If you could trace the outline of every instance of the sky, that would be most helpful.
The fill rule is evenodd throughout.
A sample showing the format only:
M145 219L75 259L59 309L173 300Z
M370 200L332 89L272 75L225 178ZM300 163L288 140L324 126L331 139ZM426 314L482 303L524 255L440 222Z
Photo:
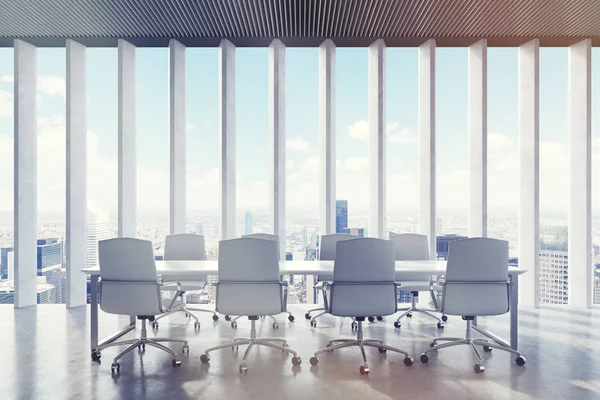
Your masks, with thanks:
M287 211L318 214L318 50L314 48L289 48L286 52L286 143ZM259 213L268 210L268 50L264 48L238 48L236 52L236 135L237 213L241 215L247 210ZM139 212L169 212L168 87L168 48L139 48L136 53L138 202ZM437 203L440 210L468 210L468 50L464 48L437 48L436 53L436 117ZM189 48L186 53L187 199L189 212L218 210L218 50L211 48ZM387 208L390 213L414 212L418 206L417 48L387 48L386 53L386 116L388 140L387 155ZM368 206L368 124L368 48L338 48L336 55L336 99L335 110L337 165L337 199L348 199L351 212L366 213ZM517 110L517 48L488 48L488 196L490 217L508 214L516 217L519 185ZM87 52L88 177L88 199L114 214L117 204L117 49L89 48ZM540 56L541 211L566 215L568 205L567 48L541 48ZM38 49L38 206L40 211L65 212L65 49ZM1 48L0 57L0 212L13 210L13 49ZM600 90L598 80L592 80L592 135L597 138L600 110L595 106ZM597 177L600 173L600 141L593 141L593 169ZM600 76L600 54L595 48L592 52L593 76ZM594 184L593 209L600 212L600 185Z

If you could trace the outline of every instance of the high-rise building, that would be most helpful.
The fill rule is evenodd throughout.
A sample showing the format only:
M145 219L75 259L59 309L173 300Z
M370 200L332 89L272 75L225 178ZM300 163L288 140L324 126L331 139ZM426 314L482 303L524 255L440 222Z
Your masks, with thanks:
M568 304L568 228L563 226L554 226L542 225L540 228L540 245L539 262L540 266L539 287L540 302L548 304Z
M46 282L46 278L42 276L37 276L37 304L54 304L57 302L56 293L56 288ZM14 304L14 281L5 280L5 281L0 282L0 304Z
M437 259L447 260L448 256L448 252L449 246L451 242L457 240L466 239L466 236L461 236L454 234L448 234L446 235L440 235L436 237L436 249Z
M308 231L307 227L304 227L302 233L302 248L305 249L309 246L308 237Z
M600 264L596 264L595 266L594 273L594 303L596 304L600 304Z
M8 280L14 280L14 251L9 251L7 254L7 264Z
M110 230L109 216L108 213L99 208L93 201L88 200L87 220L86 231L86 267L94 267L98 265L98 242L112 237Z
M336 200L336 233L342 233L342 230L348 227L348 200Z
M49 239L37 239L37 276L45 276L45 274L53 270L59 269L63 267L63 242L55 238Z
M204 234L203 229L203 224L201 223L196 223L195 226L195 233L199 235L203 235Z
M253 217L252 213L249 211L248 210L245 214L245 234L248 235L252 233Z
M0 280L1 280L12 279L8 277L8 254L9 252L13 252L14 248L12 247L2 247L4 248L0 248Z

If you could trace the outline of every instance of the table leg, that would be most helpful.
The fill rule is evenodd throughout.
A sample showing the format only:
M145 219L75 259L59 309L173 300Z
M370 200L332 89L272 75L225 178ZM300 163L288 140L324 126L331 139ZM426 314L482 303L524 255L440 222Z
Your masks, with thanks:
M477 317L473 322L473 329L487 337L504 346L509 347L515 350L518 350L518 275L510 275L510 339L509 343L491 332L477 326Z
M98 348L98 275L90 275L91 295L90 301L91 311L91 340L90 344L91 346L91 350L94 351Z
M516 274L510 277L511 283L511 300L510 323L510 345L513 350L518 350L518 296L519 276Z

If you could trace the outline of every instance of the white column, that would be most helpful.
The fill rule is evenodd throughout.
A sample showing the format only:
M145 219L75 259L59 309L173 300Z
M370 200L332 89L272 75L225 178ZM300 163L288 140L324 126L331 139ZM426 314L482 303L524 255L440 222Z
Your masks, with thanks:
M569 269L569 303L574 306L581 307L591 307L593 300L593 274L591 253L592 249L591 230L591 39L585 39L569 47L569 71L568 100L570 158L570 189L568 247Z
M520 46L518 56L518 113L519 135L520 172L519 215L519 263L521 267L527 268L528 272L521 277L520 282L520 299L525 305L539 307L539 144L539 40L535 39Z
M319 231L321 235L336 233L335 219L336 213L336 158L335 127L335 89L336 47L332 40L326 39L319 47L319 137L320 189L319 222Z
M227 40L222 40L219 45L219 145L221 158L220 163L220 204L221 208L220 229L220 236L222 240L236 237L235 221L236 209L236 184L235 161L235 46Z
M119 39L118 44L118 233L119 237L137 237L136 215L137 211L136 206L136 107L135 101L136 97L136 75L135 56L136 50L135 46L125 40Z
M14 40L14 308L20 308L37 304L37 54L36 47L21 40Z
M82 306L87 304L87 295L86 276L79 271L86 266L86 247L87 233L86 229L87 205L87 126L86 111L87 107L86 88L86 46L67 38L66 43L66 241L65 245L66 259L66 304L67 308Z
M286 189L286 149L285 144L286 140L285 121L285 56L286 50L285 46L281 41L276 39L269 45L269 144L271 173L270 178L270 205L273 233L279 236L280 248L280 259L285 260L286 240L286 213L285 209Z
M468 237L487 237L487 231L487 41L483 38L469 47L469 131L470 153L470 198Z
M429 238L430 259L436 259L436 180L435 167L436 163L435 150L435 62L436 44L434 39L429 39L419 47L418 83L419 87L419 160L419 232Z
M169 43L169 79L170 85L169 90L170 122L169 120L170 136L170 234L185 233L186 223L186 85L186 48L182 43L172 39Z
M386 128L385 109L385 62L386 47L383 39L377 39L369 48L369 112L369 134L370 196L369 219L368 225L369 229L368 236L379 238L387 237L385 230L386 216Z

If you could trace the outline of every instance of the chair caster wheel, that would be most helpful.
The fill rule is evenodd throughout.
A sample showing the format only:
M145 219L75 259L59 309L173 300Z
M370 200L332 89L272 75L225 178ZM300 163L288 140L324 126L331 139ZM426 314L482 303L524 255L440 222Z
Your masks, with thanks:
M219 320L219 316L215 314L212 316L213 321L215 321L215 322Z
M200 323L196 321L194 324L194 326L195 330L199 330L200 328Z
M229 322L231 319L232 318L228 315L225 315L225 320Z
M310 324L313 328L317 326L317 324L316 320L311 320Z
M383 348L379 347L381 348L378 348L379 353L386 353L387 351L387 349Z
M394 327L398 329L402 328L401 327L401 324L397 321L395 322L394 323Z
M155 321L152 323L152 328L154 329L158 329L159 325L159 323Z
M437 328L439 329L443 329L444 327L444 325L440 322L437 323Z
M172 366L173 368L177 367L181 365L181 361L176 359L172 359Z
M375 317L371 317L373 316L369 317L368 316L368 321L371 322L371 323L375 321Z
M145 344L142 344L137 346L138 348L138 350L142 350L145 351Z
M359 370L361 375L368 375L370 370L369 371L369 367L365 364L366 365L361 365Z
M491 353L492 352L492 348L491 348L488 346L483 346L483 348L484 352L489 353Z
M274 329L278 329L279 328L279 324L275 322L272 324L272 328Z
M182 346L182 354L187 354L185 353L189 354L189 345L186 344Z
M443 322L447 322L448 318L446 315L442 315L441 319L442 319Z
M436 346L436 343L435 342L431 342L430 344L430 348L432 348Z
M293 315L290 315L289 314L288 319L290 322L294 322L295 318Z
M478 373L483 373L485 370L485 366L481 364L475 364L474 369L475 372Z
M305 319L310 320L311 319L311 315L308 313L305 314Z
M354 321L351 325L352 332L353 331L358 329L358 324L355 322Z
M291 359L293 365L296 366L300 365L302 361L301 357L297 356L292 357L292 361Z
M413 314L412 313L408 313L407 312L406 317L411 318L412 318Z
M91 352L91 357L93 361L99 361L101 357L101 353L98 351L95 350Z
M243 364L240 364L239 369L240 373L242 373L247 372L248 368L246 364L245 363L241 363Z
M210 356L207 354L202 354L200 358L201 362L204 363L208 363L210 360Z
M311 356L310 363L313 366L319 365L318 364L319 361L317 357L313 356L312 358Z
M415 360L411 357L405 357L403 361L405 366L409 366L413 365L414 361Z
M429 356L426 354L422 354L420 357L420 361L423 363L428 363L429 359Z
M235 329L237 328L237 323L235 322L231 322L231 327Z
M120 371L120 363L118 362L113 362L111 366L111 371L113 374L121 372Z
M515 361L518 366L524 366L526 364L526 360L525 357L521 356L520 356L516 358Z
M377 321L383 321L383 317L382 316L378 316L376 317Z

